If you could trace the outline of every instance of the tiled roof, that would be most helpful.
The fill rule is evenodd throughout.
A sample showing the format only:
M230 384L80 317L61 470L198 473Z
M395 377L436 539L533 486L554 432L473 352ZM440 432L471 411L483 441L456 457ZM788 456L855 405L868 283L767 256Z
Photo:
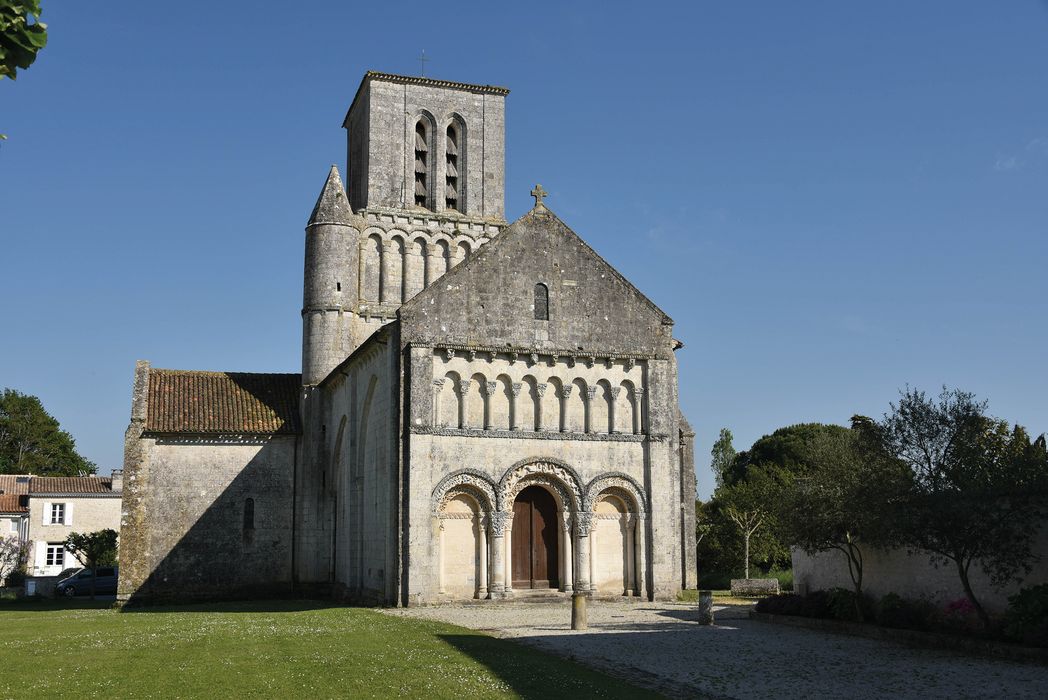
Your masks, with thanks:
M149 375L148 406L145 428L147 432L166 434L301 434L299 412L300 374L275 374L216 372L151 369Z
M24 494L28 493L30 475L18 475L0 474L0 493L5 494Z
M22 504L21 499L24 497L17 494L0 494L0 513L10 514L11 513L24 513L28 512L28 507Z
M31 481L30 490L31 495L46 494L81 494L112 493L112 479L108 477L42 477L34 476Z

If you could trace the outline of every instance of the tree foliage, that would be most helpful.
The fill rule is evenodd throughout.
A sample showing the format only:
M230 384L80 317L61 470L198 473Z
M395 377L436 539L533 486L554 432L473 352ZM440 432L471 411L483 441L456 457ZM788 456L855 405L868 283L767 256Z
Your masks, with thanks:
M0 581L6 580L9 576L17 571L24 570L28 552L28 544L22 541L16 536L0 536Z
M901 461L912 474L912 486L897 523L900 538L912 549L929 552L935 565L951 563L956 569L966 595L987 627L990 620L974 593L968 576L975 562L997 587L1028 573L1035 558L1032 546L1037 529L1048 515L1048 453L1043 435L1033 442L1023 428L986 415L986 402L977 402L973 394L944 388L936 400L909 388L880 423L869 422L868 428L887 456Z
M26 69L35 61L37 54L47 44L47 26L39 21L41 9L39 0L0 0L0 79L7 78L16 79L18 69Z
M117 560L118 533L112 529L105 529L91 533L71 533L64 542L65 549L70 552L86 567L92 570L91 587L91 597L95 598L95 584L98 567L114 565Z
M887 458L870 437L868 419L855 417L852 430L825 430L813 432L804 448L804 474L779 502L779 519L784 540L803 549L809 554L836 550L845 556L853 586L857 619L862 620L863 612L860 604L864 571L863 546L889 546L893 541L894 532L893 524L906 495L909 481L905 467L896 460Z
M96 466L77 453L74 440L68 432L61 430L58 421L46 412L37 397L23 394L12 389L4 389L0 401L0 473L33 474L48 476L73 476L83 473L95 473Z
M750 565L750 547L752 536L762 529L774 530L778 496L784 489L784 483L790 480L790 474L770 464L749 471L746 478L718 490L717 495L725 515L738 529L743 541L742 557L744 577L749 579Z
M729 428L721 428L719 435L711 450L711 468L714 474L717 487L723 486L726 478L730 472L737 455L733 445L733 436Z

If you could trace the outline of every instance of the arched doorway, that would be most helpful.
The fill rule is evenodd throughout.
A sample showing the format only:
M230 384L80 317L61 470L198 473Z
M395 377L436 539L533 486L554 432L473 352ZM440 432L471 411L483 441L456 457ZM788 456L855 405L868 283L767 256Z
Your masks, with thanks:
M512 546L512 585L514 589L555 588L559 586L559 532L557 503L551 493L541 486L530 486L523 489L516 498L513 505Z

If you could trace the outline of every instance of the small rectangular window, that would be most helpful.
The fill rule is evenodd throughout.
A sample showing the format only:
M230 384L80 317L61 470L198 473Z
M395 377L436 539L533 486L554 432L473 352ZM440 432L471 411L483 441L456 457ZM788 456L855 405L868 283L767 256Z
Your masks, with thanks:
M336 291L341 292L341 284L340 282L336 282Z
M65 516L65 503L53 503L51 506L51 511L50 524L64 524Z
M61 543L50 543L47 545L45 561L47 566L64 566L64 545Z

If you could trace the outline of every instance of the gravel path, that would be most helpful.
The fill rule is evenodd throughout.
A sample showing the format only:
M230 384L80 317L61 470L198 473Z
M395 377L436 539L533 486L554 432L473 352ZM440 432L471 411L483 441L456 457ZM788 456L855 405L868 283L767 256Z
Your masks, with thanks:
M440 620L506 637L561 655L631 680L671 696L768 700L782 698L870 698L893 697L932 698L1048 698L1048 667L986 659L950 651L918 649L881 641L824 633L748 620L745 608L716 607L717 625L710 627L697 625L694 604L592 602L589 611L590 630L576 633L570 630L570 601L551 603L482 604L387 610L389 614Z

